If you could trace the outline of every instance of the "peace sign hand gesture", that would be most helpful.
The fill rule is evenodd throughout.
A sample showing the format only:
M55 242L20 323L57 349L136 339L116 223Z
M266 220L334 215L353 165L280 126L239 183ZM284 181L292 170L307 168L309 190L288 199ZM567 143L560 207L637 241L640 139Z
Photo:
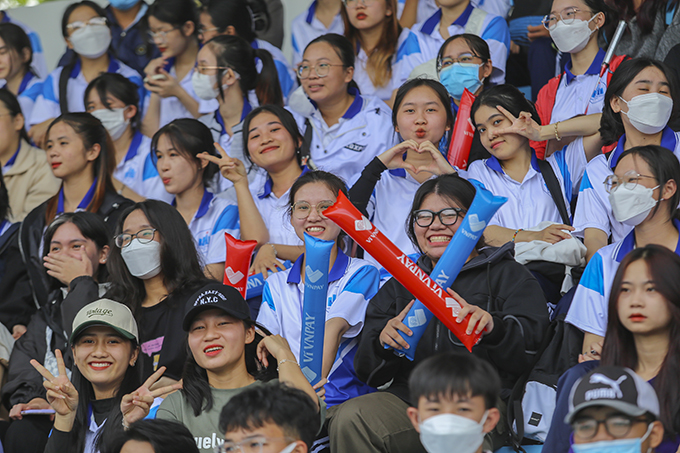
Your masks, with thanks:
M196 156L200 159L217 165L223 177L236 184L242 181L247 181L247 173L244 164L239 159L230 157L228 155L219 143L214 143L216 149L219 153L220 157L212 155L206 152L200 153Z
M512 125L506 128L500 129L495 132L499 135L508 134L517 134L534 141L541 141L541 126L534 120L529 112L520 112L519 117L515 117L513 114L503 107L499 105L497 108L506 118L512 122Z
M155 398L162 396L166 394L182 388L182 384L178 383L160 388L150 392L150 387L157 382L167 369L163 366L154 373L136 390L130 394L124 395L122 399L120 408L123 416L123 422L126 427L135 422L147 416Z
M66 369L61 351L58 348L55 353L58 369L58 376L54 377L47 369L34 359L30 361L31 365L46 379L43 383L46 390L47 399L50 404L56 413L55 422L55 428L65 432L70 432L75 417L79 399L79 394L67 376Z

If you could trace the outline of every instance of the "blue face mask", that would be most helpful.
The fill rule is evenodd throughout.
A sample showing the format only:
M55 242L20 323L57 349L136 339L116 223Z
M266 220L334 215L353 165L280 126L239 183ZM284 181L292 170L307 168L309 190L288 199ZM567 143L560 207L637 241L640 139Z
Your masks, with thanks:
M640 438L607 440L603 441L581 444L573 444L572 447L574 453L640 453L642 450L642 444L650 434L653 425L649 425L648 429L645 435ZM647 449L647 453L651 453L651 447Z
M126 11L130 9L140 2L140 0L109 0L111 6L119 10Z
M482 81L479 80L479 68L481 65L455 63L450 66L442 70L439 76L441 82L454 99L460 100L466 87L473 95L482 85Z

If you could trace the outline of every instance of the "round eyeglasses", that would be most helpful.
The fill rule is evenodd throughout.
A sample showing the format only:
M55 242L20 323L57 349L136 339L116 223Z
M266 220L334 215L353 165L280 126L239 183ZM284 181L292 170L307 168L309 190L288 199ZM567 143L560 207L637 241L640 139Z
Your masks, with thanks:
M557 15L553 14L547 15L541 21L543 25L546 29L551 30L557 25L557 22L561 20L565 25L569 25L573 23L577 17L578 12L583 11L575 7L568 7L559 12Z
M448 226L454 225L462 214L464 215L467 211L460 208L446 208L436 212L429 210L418 210L414 212L414 221L419 227L426 228L433 224L435 217L439 218L441 224Z
M604 182L605 190L609 193L616 190L620 186L622 186L629 190L633 189L638 185L641 178L650 178L655 179L655 176L643 175L638 173L633 170L630 170L620 177L613 174L606 177Z
M292 214L296 219L303 220L307 219L312 211L312 205L305 201L300 201L295 203L292 207ZM323 210L324 211L335 203L334 201L326 200L320 202L314 207L319 216L326 218L323 214Z
M308 78L311 74L311 70L313 69L317 76L321 78L326 77L329 73L331 67L336 66L340 66L345 67L341 64L320 63L313 66L306 64L300 64L297 69L297 74L299 78L303 80Z
M141 244L146 244L154 240L156 229L148 229L143 229L134 234L124 233L119 234L114 238L114 242L117 247L121 249L127 247L131 243L132 239L137 238Z
M628 434L635 423L648 423L648 419L639 419L633 418L620 414L613 414L604 419L600 420L590 417L586 417L580 418L572 422L572 427L574 432L574 436L584 440L590 440L596 435L600 424L604 425L606 430L609 435L615 438L622 438Z

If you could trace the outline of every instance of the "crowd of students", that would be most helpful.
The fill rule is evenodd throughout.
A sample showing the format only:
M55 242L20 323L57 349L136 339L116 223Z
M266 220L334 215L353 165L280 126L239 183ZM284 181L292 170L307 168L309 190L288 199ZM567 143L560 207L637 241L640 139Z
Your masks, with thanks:
M84 0L67 6L60 23L67 50L54 71L47 73L38 34L3 13L0 28L0 305L0 365L6 421L0 422L0 438L4 452L281 452L478 453L543 444L543 452L680 452L680 189L680 84L679 0L529 0L523 5L497 0L316 0L292 22L292 61L261 34L281 21L274 0L155 0L114 0L106 7ZM344 196L427 275L436 267L481 190L508 199L489 222L445 296L459 306L454 316L482 338L469 352L440 319L432 318L416 346L406 343L414 325L406 318L417 292L392 276L323 212ZM300 368L305 280L316 276L305 257L305 236L331 242L321 374L315 382ZM522 438L522 421L508 418L523 401L517 391L546 352L565 365L552 377L559 382L549 412L529 415L546 433ZM249 271L266 279L261 296L246 298L228 282L226 234L256 244ZM467 163L448 161L455 130L470 136ZM619 19L629 24L604 72L601 68ZM561 323L580 351L553 349ZM413 347L411 359L393 351Z

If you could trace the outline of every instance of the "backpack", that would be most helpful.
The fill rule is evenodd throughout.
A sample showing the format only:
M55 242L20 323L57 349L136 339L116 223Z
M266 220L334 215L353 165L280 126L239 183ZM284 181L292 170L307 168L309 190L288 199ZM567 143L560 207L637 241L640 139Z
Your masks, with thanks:
M565 322L566 314L562 313L555 318L550 324L532 367L518 380L513 388L508 404L508 426L510 434L510 442L515 451L523 451L520 445L524 439L529 439L531 443L544 442L549 430L556 404L556 394L558 380L563 373L578 363L578 356L582 348L584 334L578 328Z

